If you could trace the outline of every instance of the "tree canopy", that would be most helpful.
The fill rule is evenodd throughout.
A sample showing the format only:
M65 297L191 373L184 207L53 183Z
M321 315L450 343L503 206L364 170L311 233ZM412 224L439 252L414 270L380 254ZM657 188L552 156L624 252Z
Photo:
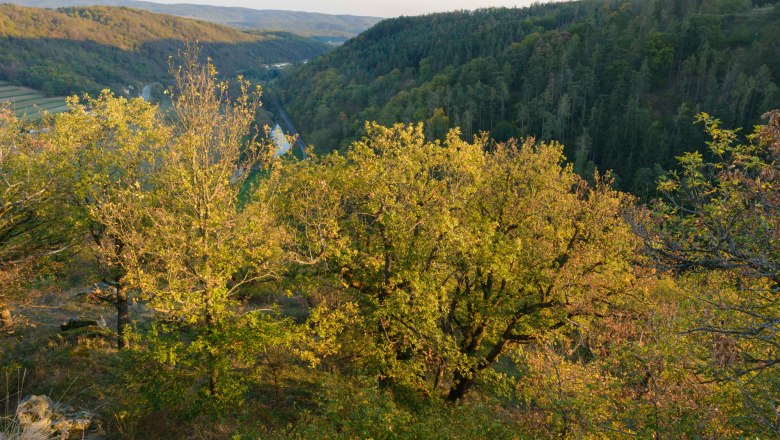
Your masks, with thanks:
M462 399L480 373L494 365L514 344L530 344L577 327L579 321L604 311L611 295L620 295L632 278L628 260L634 250L630 230L621 217L621 206L629 201L600 177L592 188L564 163L560 144L513 144L488 146L486 138L476 138L472 144L460 140L458 131L451 131L444 142L426 140L421 125L385 127L369 123L366 137L352 145L345 156L334 154L280 173L284 197L278 211L291 220L304 255L316 257L319 274L335 277L337 303L323 306L362 311L359 333L372 335L370 343L374 350L367 359L381 379L435 392L445 376L450 400ZM314 190L322 195L307 198L301 192Z

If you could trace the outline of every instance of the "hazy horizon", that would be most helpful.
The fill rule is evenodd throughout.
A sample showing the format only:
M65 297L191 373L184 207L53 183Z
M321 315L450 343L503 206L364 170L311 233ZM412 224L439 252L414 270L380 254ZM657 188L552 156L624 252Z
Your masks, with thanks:
M340 0L324 2L319 2L308 0L292 0L282 3L266 0L258 1L242 0L147 0L152 2L170 4L183 3L222 6L242 7L256 9L267 9L312 12L339 15L352 15L386 17L392 17L404 15L420 15L429 13L489 7L521 7L541 2L537 0L433 0L424 2L409 0L400 0L392 1L382 0L369 3L355 0ZM552 1L548 0L540 3Z

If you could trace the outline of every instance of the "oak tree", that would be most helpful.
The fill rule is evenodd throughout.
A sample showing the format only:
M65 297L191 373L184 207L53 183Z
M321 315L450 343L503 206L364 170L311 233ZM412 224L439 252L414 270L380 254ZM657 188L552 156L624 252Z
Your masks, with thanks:
M251 134L259 101L259 89L252 93L247 82L238 78L237 98L232 99L226 82L219 81L212 63L200 64L197 47L182 53L183 66L172 70L176 82L170 126L171 136L146 166L144 182L126 187L95 209L111 235L118 238L123 244L118 260L129 281L158 314L154 330L148 334L151 355L157 363L186 366L183 373L196 382L205 377L208 396L227 401L240 396L241 374L234 374L236 364L254 366L253 355L265 342L262 329L272 320L262 312L239 312L236 297L242 286L278 278L282 270L284 230L277 226L268 208L267 195L260 189L247 200L241 198L249 176L268 165L273 151L272 145L258 142Z
M628 197L611 189L606 179L596 176L596 186L590 187L563 162L562 146L554 144L491 145L484 136L465 143L454 130L443 141L426 142L422 126L382 126L367 123L367 137L353 144L345 157L334 153L314 163L303 163L279 174L287 186L281 191L282 210L307 255L319 258L317 284L329 273L338 280L331 306L356 310L358 324L347 330L366 342L355 355L383 382L401 384L430 392L446 385L449 400L462 399L480 377L516 344L531 344L571 329L608 308L610 296L619 294L631 279L629 258L634 249L631 233L621 214ZM301 197L302 192L321 194L315 197ZM317 315L319 322L327 321L325 313Z
M104 281L116 288L118 349L123 349L127 344L125 330L129 320L129 286L125 270L118 260L126 245L121 238L108 229L109 222L100 212L100 206L112 200L125 190L145 185L149 176L148 171L160 149L167 143L171 131L161 122L157 108L139 98L128 100L104 90L98 97L86 96L84 101L72 96L68 101L69 111L56 116L47 134L48 141L57 148L48 166L58 174L57 190L67 200L67 208L59 212L59 220L70 227L73 240L87 247L98 259Z
M18 295L23 284L30 279L44 258L60 252L68 248L66 236L56 220L60 203L54 182L56 174L47 169L52 156L51 144L17 118L7 106L0 104L0 287L0 329L9 331L13 323L9 302Z
M780 365L780 333L777 325L780 315L777 298L780 291L780 111L766 113L767 123L758 127L742 141L735 130L723 128L720 121L706 114L699 114L698 121L704 124L709 137L707 159L699 152L687 153L679 158L680 170L671 173L658 184L663 196L637 230L645 239L646 248L660 267L684 274L694 274L703 281L691 294L701 300L707 313L690 332L712 336L714 366L722 378L734 379L742 388L745 401L756 419L774 433L780 433L780 425L776 419L777 403L770 390L777 388L777 370Z

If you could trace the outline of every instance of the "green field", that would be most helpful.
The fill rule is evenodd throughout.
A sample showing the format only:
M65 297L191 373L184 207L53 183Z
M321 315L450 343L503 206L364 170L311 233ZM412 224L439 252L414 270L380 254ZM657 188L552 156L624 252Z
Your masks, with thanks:
M4 104L10 102L11 107L18 117L25 117L29 119L39 119L44 111L51 113L57 113L67 111L67 105L64 97L56 97L48 98L44 96L42 92L31 88L15 86L5 81L0 81L0 103Z

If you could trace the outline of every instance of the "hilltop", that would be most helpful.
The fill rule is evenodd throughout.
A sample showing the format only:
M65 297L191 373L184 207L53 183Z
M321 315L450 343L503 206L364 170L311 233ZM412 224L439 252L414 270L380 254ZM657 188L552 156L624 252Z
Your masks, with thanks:
M381 18L349 15L334 15L318 13L278 10L261 10L247 8L189 4L184 3L168 4L131 0L16 0L12 2L21 5L44 8L55 8L92 5L118 6L198 19L237 27L288 32L327 42L342 42L369 28L381 20Z
M121 88L130 85L141 88L145 83L166 81L168 68L167 59L181 48L185 41L198 41L206 55L211 57L219 70L229 77L241 73L249 77L258 76L264 72L266 63L295 62L315 57L327 51L326 45L288 33L270 32L247 32L216 24L133 9L99 6L87 8L75 7L51 10L5 4L0 6L0 79L41 90L48 95L62 95L86 91L93 92L105 87Z

